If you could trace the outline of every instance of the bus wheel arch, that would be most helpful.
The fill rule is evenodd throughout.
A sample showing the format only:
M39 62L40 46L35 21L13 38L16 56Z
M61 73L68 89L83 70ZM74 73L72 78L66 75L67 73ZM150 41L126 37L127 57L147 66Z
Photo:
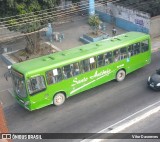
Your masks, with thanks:
M56 93L53 98L53 104L56 106L60 106L61 105L65 102L66 98L66 93L62 91L57 93Z
M119 82L123 81L125 78L126 74L126 70L122 68L123 69L118 70L116 74L116 80Z

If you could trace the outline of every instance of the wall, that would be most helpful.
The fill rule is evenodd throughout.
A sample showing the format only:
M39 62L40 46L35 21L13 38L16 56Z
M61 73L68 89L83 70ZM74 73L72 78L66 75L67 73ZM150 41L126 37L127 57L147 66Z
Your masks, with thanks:
M105 21L116 25L118 27L124 29L128 31L138 31L148 33L150 32L150 15L148 13L144 13L140 11L135 10L121 6L115 5L111 3L108 3L107 6L103 6L96 8L96 13L99 14L100 18Z
M151 19L151 23L150 26L151 24L150 28L151 26L150 31L151 37L156 37L160 35L160 16L154 16L156 17L152 17Z

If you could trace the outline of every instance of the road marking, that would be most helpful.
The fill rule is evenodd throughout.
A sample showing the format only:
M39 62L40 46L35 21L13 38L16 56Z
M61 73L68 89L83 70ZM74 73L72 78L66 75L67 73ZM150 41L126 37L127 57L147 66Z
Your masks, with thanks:
M125 129L138 122L144 119L157 112L160 111L160 101L158 101L148 106L141 110L140 110L129 116L111 125L96 133L117 133ZM82 140L81 142L100 142L103 140L101 139L97 139L99 138L92 140L92 137L95 138L96 134L95 134L91 136L87 139ZM144 112L142 111L147 111L145 110L148 110L148 111L143 113L143 114L140 114L140 113ZM138 115L139 113L139 116L135 116ZM147 109L151 109L152 110L150 110ZM116 126L115 127L115 128L112 127ZM126 121L128 122L123 122ZM156 106L157 105L159 106ZM152 108L153 107L155 108ZM136 118L133 118L134 117Z
M137 117L122 125L118 127L117 128L110 131L107 133L117 133L123 130L136 123L144 119L157 112L160 110L160 106L157 107L151 110L146 113L145 113L142 115Z

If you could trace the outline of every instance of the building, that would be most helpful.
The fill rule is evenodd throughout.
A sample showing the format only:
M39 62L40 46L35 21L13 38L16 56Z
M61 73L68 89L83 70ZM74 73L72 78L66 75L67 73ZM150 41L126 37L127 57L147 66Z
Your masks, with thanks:
M160 35L160 25L159 27L160 20L160 16L157 14L160 14L160 11L154 12L153 13L154 6L151 7L151 2L154 3L154 0L147 2L143 0L138 0L139 2L138 4L137 0L134 2L132 2L132 3L126 0L127 1L122 0L124 1L120 1L112 3L113 2L109 2L104 5L104 4L101 6L96 8L96 13L99 14L100 18L104 21L111 23L116 26L120 28L124 29L128 31L138 31L146 33L148 33L152 36L150 37L156 37ZM160 6L160 3L156 4L154 4Z

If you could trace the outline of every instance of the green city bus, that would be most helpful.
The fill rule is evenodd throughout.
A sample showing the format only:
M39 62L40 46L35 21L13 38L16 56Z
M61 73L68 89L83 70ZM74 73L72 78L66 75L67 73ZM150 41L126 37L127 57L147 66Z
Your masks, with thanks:
M106 39L100 41L87 44L71 49L58 52L40 57L22 62L11 65L11 73L13 84L14 96L19 104L27 109L31 111L52 104L58 106L64 103L65 99L76 94L112 80L115 79L118 81L123 81L126 75L150 63L151 59L151 46L150 35L138 32L127 32L127 33Z

